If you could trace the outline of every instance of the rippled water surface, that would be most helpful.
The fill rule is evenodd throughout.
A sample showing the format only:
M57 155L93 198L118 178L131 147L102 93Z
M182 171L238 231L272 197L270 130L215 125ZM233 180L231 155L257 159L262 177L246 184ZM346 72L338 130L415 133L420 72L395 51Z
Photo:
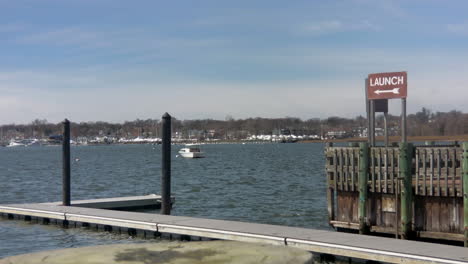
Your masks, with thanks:
M202 145L202 151L206 152L206 158L193 160L176 157L179 146L172 146L172 194L177 198L172 215L233 220L322 229L328 229L326 206L326 198L323 144L232 144ZM160 146L146 145L111 145L107 146L86 146L72 147L72 199L85 199L141 195L160 192L161 162ZM31 147L29 148L0 148L0 204L61 201L61 147ZM54 226L31 224L22 221L0 220L0 257L50 249L125 242L142 242L138 239L126 236L80 229L65 229Z

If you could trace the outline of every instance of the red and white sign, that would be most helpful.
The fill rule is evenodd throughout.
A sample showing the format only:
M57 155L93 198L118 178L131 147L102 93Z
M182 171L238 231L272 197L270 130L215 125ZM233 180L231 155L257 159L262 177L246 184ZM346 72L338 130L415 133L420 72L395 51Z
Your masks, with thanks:
M407 98L407 72L391 72L389 73L384 73L368 74L368 82L367 95L370 100L380 99Z

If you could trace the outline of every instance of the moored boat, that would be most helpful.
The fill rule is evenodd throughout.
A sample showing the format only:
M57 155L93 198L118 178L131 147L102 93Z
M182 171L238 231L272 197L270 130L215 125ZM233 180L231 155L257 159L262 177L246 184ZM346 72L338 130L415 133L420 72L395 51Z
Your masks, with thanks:
M33 146L37 146L41 145L39 140L35 139L23 139L21 140L11 140L7 147L20 147Z
M196 146L192 145L190 145L179 150L179 153L182 157L187 158L202 158L204 157L204 153L200 151L200 148Z

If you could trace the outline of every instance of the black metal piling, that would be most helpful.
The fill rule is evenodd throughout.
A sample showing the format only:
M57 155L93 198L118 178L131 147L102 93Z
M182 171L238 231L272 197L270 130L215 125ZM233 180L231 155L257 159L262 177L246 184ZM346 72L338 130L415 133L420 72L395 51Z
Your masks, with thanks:
M62 201L64 206L70 206L71 200L70 176L71 172L70 163L70 122L66 118L63 122L63 132L62 153L63 169L62 173L63 187L63 192L62 190L63 197Z
M162 117L162 165L161 188L161 214L170 215L171 209L171 116L166 112Z

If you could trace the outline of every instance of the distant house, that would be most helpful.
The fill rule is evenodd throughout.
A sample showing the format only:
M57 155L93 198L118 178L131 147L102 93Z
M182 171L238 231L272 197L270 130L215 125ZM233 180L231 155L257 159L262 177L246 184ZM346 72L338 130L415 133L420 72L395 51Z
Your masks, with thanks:
M345 131L330 131L325 134L326 139L327 138L332 139L338 139L345 138L349 137L349 134Z
M52 135L50 136L49 136L47 140L49 142L47 143L54 144L61 144L63 140L63 135Z
M212 129L211 130L207 130L206 133L206 137L209 138L214 138L216 135L216 130Z
M280 131L280 135L291 135L291 131L288 129L281 129Z
M378 136L384 136L385 134L385 132L383 128L376 127L375 130L375 135ZM366 128L361 130L363 131L360 133L359 134L360 137L368 137L368 129ZM392 128L388 129L391 131L394 131L394 129ZM391 135L391 133L388 134Z

